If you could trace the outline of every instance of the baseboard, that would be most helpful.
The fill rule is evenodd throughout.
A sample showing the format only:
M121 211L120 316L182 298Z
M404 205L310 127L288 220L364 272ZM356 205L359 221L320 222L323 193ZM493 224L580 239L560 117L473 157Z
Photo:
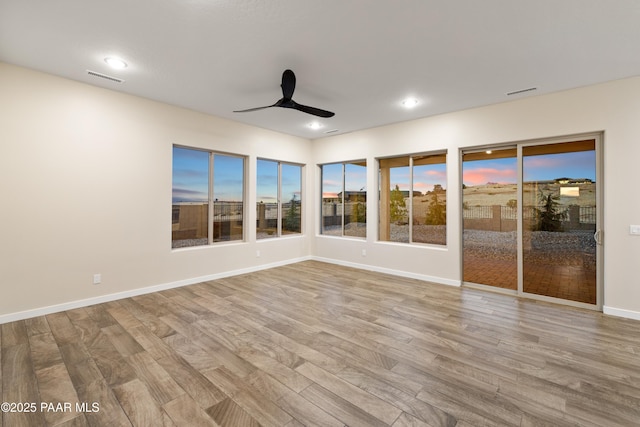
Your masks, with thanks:
M409 272L364 264L350 262L328 258L314 256L310 258L317 261L323 262L366 270L414 279L440 284L451 286L460 287L462 283L458 280L455 280Z
M54 305L2 315L0 315L0 325L6 323L45 315L89 306L131 297L165 290L218 279L225 278L291 264L312 259L312 257L307 256L274 263L266 264L242 269L223 272L156 285L95 297Z
M640 312L629 310L616 308L612 307L604 306L603 309L603 313L608 315L636 320L640 320Z

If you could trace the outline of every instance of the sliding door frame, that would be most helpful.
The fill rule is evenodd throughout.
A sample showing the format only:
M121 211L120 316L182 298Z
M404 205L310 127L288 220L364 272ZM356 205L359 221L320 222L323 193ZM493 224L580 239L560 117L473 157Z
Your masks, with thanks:
M593 132L556 137L470 147L463 147L459 148L460 206L460 274L462 286L475 288L525 297L530 299L562 304L564 305L601 311L604 305L604 251L603 244L604 240L603 221L604 217L603 172L603 150L604 132ZM554 297L524 292L523 227L523 148L540 145L558 144L583 140L591 139L595 140L596 162L596 233L593 238L597 240L596 249L596 303L592 304ZM517 151L517 204L518 208L517 221L517 290L501 288L493 286L467 282L464 281L464 222L463 207L464 197L462 185L463 179L463 166L464 154L476 153L488 150L495 150L506 149L515 147Z

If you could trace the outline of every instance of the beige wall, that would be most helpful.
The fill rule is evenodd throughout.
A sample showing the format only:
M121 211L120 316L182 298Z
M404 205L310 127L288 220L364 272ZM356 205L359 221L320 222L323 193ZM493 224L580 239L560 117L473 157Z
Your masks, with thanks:
M640 78L628 79L564 92L432 117L313 141L301 139L0 63L0 186L3 202L0 211L0 322L85 300L92 302L164 286L172 286L207 277L257 269L310 256L454 284L460 284L460 194L448 191L448 247L411 246L377 241L377 199L368 197L368 239L362 240L319 236L319 172L317 164L366 158L369 164L367 189L377 189L376 157L448 149L448 189L459 188L459 148L598 131L604 131L605 251L605 312L640 319L640 280L634 269L640 257L640 237L628 235L629 224L640 224L640 201L633 186L639 181L640 173L633 160L640 157ZM171 252L171 148L174 143L248 155L248 183L254 182L257 156L307 164L305 176L304 224L305 236L256 241L254 227L247 228L247 241ZM93 286L92 274L102 273L103 284ZM248 224L255 224L255 209L249 209ZM248 204L255 207L255 195L250 186Z
M179 144L248 155L248 181L255 180L256 156L312 165L310 141L244 125L238 123L0 63L0 192L2 199L0 214L0 320L11 320L11 314L87 299L92 302L105 295L132 292L150 286L173 285L202 277L247 270L309 257L312 232L300 237L255 242L255 229L247 228L248 242L216 245L212 247L171 251L171 194L172 144ZM255 209L248 209L248 223L256 223ZM102 284L93 286L94 273L102 274ZM305 223L312 224L312 210L306 209ZM255 207L255 195L250 191L249 204Z
M635 269L640 258L640 236L629 236L629 224L640 224L640 198L635 187L640 181L640 168L634 163L640 156L640 78L631 78L558 93L457 112L328 138L315 142L312 156L317 163L366 158L368 165L368 188L377 188L376 157L448 149L448 155L448 232L446 248L412 247L376 241L377 208L375 198L369 198L368 237L366 241L351 240L346 242L329 237L317 237L313 253L318 257L369 266L379 269L400 270L405 274L426 276L443 283L460 283L460 193L452 190L460 187L459 154L460 148L521 141L575 134L604 131L604 307L604 312L640 319L640 278ZM364 248L367 256L361 255Z

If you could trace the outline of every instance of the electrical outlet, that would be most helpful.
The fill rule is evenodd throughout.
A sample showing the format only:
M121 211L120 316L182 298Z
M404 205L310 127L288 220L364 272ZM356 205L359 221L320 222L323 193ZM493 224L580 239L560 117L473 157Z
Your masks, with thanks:
M261 254L260 250L257 250L256 253L256 257L260 258L259 257L261 256Z
M98 273L93 275L93 284L96 285L101 283L101 274Z
M640 235L640 225L630 225L629 234L632 235Z
M362 249L362 256L365 257L366 257L366 249Z

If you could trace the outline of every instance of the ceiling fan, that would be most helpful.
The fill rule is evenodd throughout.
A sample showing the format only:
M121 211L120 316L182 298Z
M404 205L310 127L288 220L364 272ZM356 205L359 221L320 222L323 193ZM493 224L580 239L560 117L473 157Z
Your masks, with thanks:
M310 114L326 118L334 116L333 112L328 111L317 108L299 104L292 99L292 96L294 92L296 83L296 78L294 72L288 69L283 72L281 85L283 96L282 98L272 105L241 110L237 110L233 112L248 112L255 111L272 107L278 107L294 109Z

